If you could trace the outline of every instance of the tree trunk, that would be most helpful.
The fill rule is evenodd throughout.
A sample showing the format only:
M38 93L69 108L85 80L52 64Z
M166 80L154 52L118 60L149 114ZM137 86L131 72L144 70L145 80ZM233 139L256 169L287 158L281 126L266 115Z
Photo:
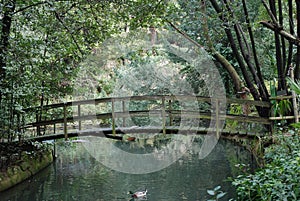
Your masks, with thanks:
M248 11L245 0L242 0L243 7L244 13L246 17L246 20L248 32L250 39L252 51L257 72L257 75L260 82L258 83L257 84L263 101L267 101L269 100L269 96L268 91L264 82L264 79L261 72L261 66L258 59L255 42L252 29L251 27L252 27L249 17Z
M288 7L289 23L289 31L291 35L294 35L295 32L294 29L293 10L293 5L292 0L288 0ZM288 54L287 59L287 63L285 68L288 69L289 69L292 63L293 55L293 48L294 44L290 41L289 40ZM285 75L286 77L288 72L286 70Z
M229 41L235 57L240 67L247 86L249 88L252 95L255 100L260 100L260 96L253 84L253 83L247 70L244 62L242 57L239 52L233 36L230 28L226 25L225 25L224 30ZM223 12L221 8L219 7L218 3L214 0L210 0L215 10L219 15L220 21L221 19L224 23L224 24L228 24L228 20L224 18L222 14Z
M9 44L9 37L11 29L12 21L12 16L14 12L15 8L16 0L11 0L6 3L3 4L3 17L1 21L2 26L0 42L0 87L3 88L4 86L4 82L3 84L6 74L6 56ZM2 94L0 91L0 104L2 100Z
M295 71L295 78L298 79L300 78L300 45L298 45L297 48L296 62ZM297 38L300 39L300 0L295 0L296 2L296 6L297 14L296 12L297 22Z
M201 3L202 14L203 12L204 14L202 20L203 27L204 33L203 33L205 38L207 42L208 50L214 57L217 61L221 63L222 66L226 69L233 81L236 92L237 92L241 89L242 85L242 82L240 77L235 69L226 58L217 51L215 49L211 40L210 35L209 37L209 32L206 14L206 5L204 0L202 0Z

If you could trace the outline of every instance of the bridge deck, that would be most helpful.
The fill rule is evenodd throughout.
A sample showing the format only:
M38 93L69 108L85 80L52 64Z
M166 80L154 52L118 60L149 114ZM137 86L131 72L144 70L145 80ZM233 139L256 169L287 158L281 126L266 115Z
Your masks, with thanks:
M126 127L116 128L116 135L113 135L113 128L98 128L90 129L82 131L74 131L68 133L68 137L89 136L108 137L106 138L122 139L122 135L127 134L151 133L163 133L163 129L160 127L140 127L134 126L136 127ZM166 129L166 134L191 134L204 135L210 133L216 133L216 129L200 127L201 128L184 128L172 126L168 126ZM220 136L223 137L236 137L234 136L249 138L254 138L262 136L262 134L258 133L238 131L232 131L224 129L220 131ZM27 138L24 140L40 141L51 140L56 139L65 138L65 133L58 133L56 134L51 134Z

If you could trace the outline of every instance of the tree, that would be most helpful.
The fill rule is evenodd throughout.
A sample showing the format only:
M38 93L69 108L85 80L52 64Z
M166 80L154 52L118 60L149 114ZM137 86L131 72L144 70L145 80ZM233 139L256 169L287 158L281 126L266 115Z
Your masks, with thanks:
M262 17L271 16L271 22L261 20L261 24L275 31L273 44L276 54L275 59L276 71L278 79L278 90L286 89L285 78L287 74L289 66L293 63L292 57L292 53L299 44L299 37L293 36L294 13L293 8L294 6L292 1L285 2L279 1L277 5L274 1L269 0L269 5L264 1L260 2L256 1L247 2L244 0L237 1L219 0L210 0L209 3L205 1L178 1L180 9L177 12L177 19L174 15L169 18L172 27L180 31L200 46L204 46L227 71L234 85L237 93L243 85L249 88L254 100L258 100L269 101L269 93L265 85L266 77L263 73L266 68L273 68L271 61L265 61L264 55L260 56L258 52L261 52L262 44L258 44L258 41L262 40L262 29L254 23ZM286 24L283 17L285 13L288 13L288 20L291 33L286 32L281 27ZM261 116L268 116L270 111L258 107L258 111ZM230 51L224 52L219 46L230 47ZM297 56L296 63L296 73L297 75L299 62ZM286 40L290 41L288 51L286 49ZM268 63L270 66L262 66L262 62L264 64ZM299 7L298 0L294 4ZM200 19L203 23L199 26ZM288 8L287 12L283 8ZM190 8L190 12L186 11ZM180 24L178 28L176 24ZM265 9L262 9L263 5Z
M268 13L270 20L266 21L261 21L261 24L274 32L275 41L276 49L276 55L278 75L279 80L278 87L280 89L286 89L286 80L285 78L291 65L295 64L295 76L298 80L300 77L300 23L295 24L295 17L297 23L300 19L300 2L297 0L293 3L292 0L285 1L279 0L277 4L274 0L269 0L269 5L263 0L261 0ZM284 10L289 15L285 17L288 19L288 23L284 23ZM288 42L288 51L286 51L286 39ZM293 55L296 46L297 55ZM296 33L295 29L298 31ZM287 8L286 10L283 8Z
M1 13L0 18L0 105L1 118L0 126L4 134L8 130L14 130L15 118L16 114L22 112L22 109L30 106L46 104L49 101L55 101L66 95L71 93L72 89L73 80L78 70L78 64L94 51L100 43L113 34L143 26L155 25L156 23L160 23L159 16L163 15L164 11L167 7L167 1L159 1L155 3L149 0L145 1L125 1L117 0L113 1L107 0L100 1L96 0L52 0L48 1L40 0L3 0L0 4Z

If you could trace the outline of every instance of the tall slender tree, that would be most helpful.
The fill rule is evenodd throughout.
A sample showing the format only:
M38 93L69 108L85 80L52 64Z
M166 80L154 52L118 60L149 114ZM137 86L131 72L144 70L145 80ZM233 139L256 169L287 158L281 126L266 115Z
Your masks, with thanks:
M295 22L300 15L300 4L298 0L280 1L269 0L267 3L265 0L251 2L243 0L238 1L226 0L212 0L206 1L200 0L187 3L180 0L181 9L185 11L185 7L197 8L197 4L201 4L202 8L200 13L193 9L191 16L186 20L176 19L191 24L188 20L194 20L195 12L202 17L202 25L198 30L198 34L190 31L195 28L190 25L190 27L180 25L177 27L172 23L178 30L183 27L182 33L188 36L206 48L214 57L228 72L237 92L244 86L248 87L255 101L258 100L269 101L269 93L267 89L265 77L263 73L268 68L262 61L267 60L260 55L263 44L259 44L258 41L263 41L263 38L256 38L257 32L263 30L254 23L258 16L260 16L260 24L273 31L274 51L274 66L276 70L278 85L277 90L286 90L286 76L291 65L295 66L296 79L299 77L299 63L300 59L299 48L300 45L299 34L294 30ZM216 50L221 42L226 47L228 43L231 51L221 52ZM257 108L261 116L268 116L269 112L267 109ZM222 33L213 26L217 26L223 29ZM223 36L223 39L216 38L217 34ZM297 23L297 32L300 26L300 23ZM199 37L195 39L190 33ZM261 18L269 18L265 20L261 20ZM293 54L296 48L297 54ZM256 12L255 17L252 12ZM264 48L270 48L269 45ZM288 27L289 31L284 27ZM189 14L184 15L189 16Z

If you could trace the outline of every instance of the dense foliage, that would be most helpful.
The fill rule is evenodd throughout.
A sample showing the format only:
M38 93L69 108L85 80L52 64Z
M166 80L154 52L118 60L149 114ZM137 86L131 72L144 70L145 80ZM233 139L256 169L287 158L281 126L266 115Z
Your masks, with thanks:
M238 199L239 200L300 200L300 152L300 137L297 135L281 135L276 144L266 149L265 158L266 163L265 167L257 171L253 174L245 175L240 175L233 181L233 185L236 186Z
M14 133L18 132L22 118L23 109L27 107L64 101L66 96L72 93L74 80L79 70L79 63L85 59L88 55L94 52L99 45L107 38L114 34L120 33L142 27L157 26L161 23L161 19L169 5L167 1L161 1L154 3L151 1L97 1L91 0L87 1L83 0L44 1L40 0L4 0L0 2L0 114L0 138L12 139Z
M233 180L232 184L236 187L238 200L299 200L300 196L300 146L299 123L290 124L295 128L291 130L282 126L283 124L279 123L276 132L277 134L273 136L274 144L264 150L265 151L264 156L265 166L258 170L252 174L246 174L238 176L237 178ZM300 96L300 85L298 81L294 82L291 78L286 81L292 89ZM285 104L278 104L277 112L283 115L287 108Z

